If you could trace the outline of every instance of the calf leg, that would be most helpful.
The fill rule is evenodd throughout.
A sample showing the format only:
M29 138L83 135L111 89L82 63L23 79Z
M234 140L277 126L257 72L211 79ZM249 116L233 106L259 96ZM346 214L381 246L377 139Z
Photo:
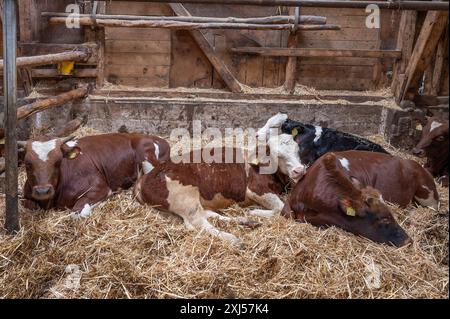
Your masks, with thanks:
M246 196L251 200L256 203L265 208L267 208L266 210L262 209L254 209L249 211L249 215L262 217L269 218L273 217L277 215L283 210L284 204L281 200L276 194L272 193L267 193L260 195L254 192L249 188L247 188Z
M77 219L88 217L92 214L92 208L98 203L104 200L109 196L110 190L108 186L104 185L103 187L97 187L91 190L78 199L73 208L73 211L71 215L72 218Z
M230 217L224 216L212 211L208 210L206 210L207 218L215 218L228 223L230 222L234 222L234 221L241 225L247 226L248 227L253 228L257 227L261 225L261 223L254 221L248 220L247 218L243 217Z

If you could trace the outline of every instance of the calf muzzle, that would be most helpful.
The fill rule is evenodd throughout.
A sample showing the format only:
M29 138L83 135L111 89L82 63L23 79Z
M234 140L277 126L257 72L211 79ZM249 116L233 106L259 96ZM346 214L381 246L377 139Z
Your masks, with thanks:
M46 200L51 199L54 195L54 188L52 185L48 184L49 185L38 185L33 187L32 192L32 197L37 200Z
M415 148L412 150L412 154L419 157L424 157L425 155L425 151L423 149Z

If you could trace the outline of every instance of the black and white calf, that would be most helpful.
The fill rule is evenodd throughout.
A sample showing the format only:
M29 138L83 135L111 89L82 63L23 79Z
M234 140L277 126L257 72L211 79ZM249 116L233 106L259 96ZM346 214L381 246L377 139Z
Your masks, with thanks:
M270 128L281 128L282 133L291 134L296 142L299 146L299 153L302 163L306 165L310 165L320 157L326 153L331 152L353 150L369 151L389 154L384 148L379 145L364 138L354 135L336 130L315 125L307 124L298 121L290 120L286 114L279 113L270 118L262 128L258 130L257 134L259 138L266 135Z

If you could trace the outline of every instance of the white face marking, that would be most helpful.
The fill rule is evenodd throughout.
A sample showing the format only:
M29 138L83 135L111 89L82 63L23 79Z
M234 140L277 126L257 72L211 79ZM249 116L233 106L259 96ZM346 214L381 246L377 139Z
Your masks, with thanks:
M40 160L44 161L44 162L48 160L48 155L51 151L55 149L56 145L56 139L45 142L41 142L37 141L32 142L32 149L37 155Z
M348 171L350 171L349 164L349 163L348 159L344 158L338 160L340 161L340 162L343 167Z
M154 168L154 166L147 160L146 160L142 162L142 169L143 167L144 174L147 174L151 172Z
M159 145L155 143L153 143L155 148L155 153L156 159L159 159L159 155L160 153L159 149Z
M381 203L385 204L385 202L383 197L380 193L379 199Z
M76 141L70 141L66 142L66 145L69 147L74 147L78 144L77 143Z
M414 197L419 204L425 207L431 208L431 209L435 210L439 210L439 200L436 200L434 197L434 192L430 190L427 186L423 185L422 184L422 188L423 188L430 192L429 193L428 197L424 199L416 196Z
M299 156L299 148L298 144L294 141L291 135L287 134L280 134L280 135L271 137L268 142L269 148L270 148L271 156L277 156L278 162L278 167L282 173L286 175L295 180L301 177L294 171L300 171L305 170L305 166L301 162Z
M323 129L321 129L323 128L319 126L315 126L315 135L314 142L317 142L320 138L322 134Z
M443 124L436 121L434 121L431 123L430 132L439 127L443 125Z
M288 118L288 114L278 113L269 119L264 126L257 131L257 135L260 136L265 137L270 129L270 128L274 128L281 127L281 126Z

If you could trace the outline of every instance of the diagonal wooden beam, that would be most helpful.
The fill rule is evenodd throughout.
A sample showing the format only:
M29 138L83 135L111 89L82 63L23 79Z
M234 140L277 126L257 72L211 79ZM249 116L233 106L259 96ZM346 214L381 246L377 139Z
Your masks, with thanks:
M405 99L412 100L417 92L420 80L423 75L426 68L430 63L432 59L438 43L445 28L448 17L448 12L433 11L429 11L426 16L422 27L418 37L412 54L406 69L404 77L400 87L400 94L398 102L400 102Z
M214 68L231 91L238 93L242 92L242 86L239 82L224 63L217 55L215 51L209 43L201 31L197 30L189 30L190 34L203 52ZM169 5L177 16L192 16L185 8L182 4L176 3L170 3Z

